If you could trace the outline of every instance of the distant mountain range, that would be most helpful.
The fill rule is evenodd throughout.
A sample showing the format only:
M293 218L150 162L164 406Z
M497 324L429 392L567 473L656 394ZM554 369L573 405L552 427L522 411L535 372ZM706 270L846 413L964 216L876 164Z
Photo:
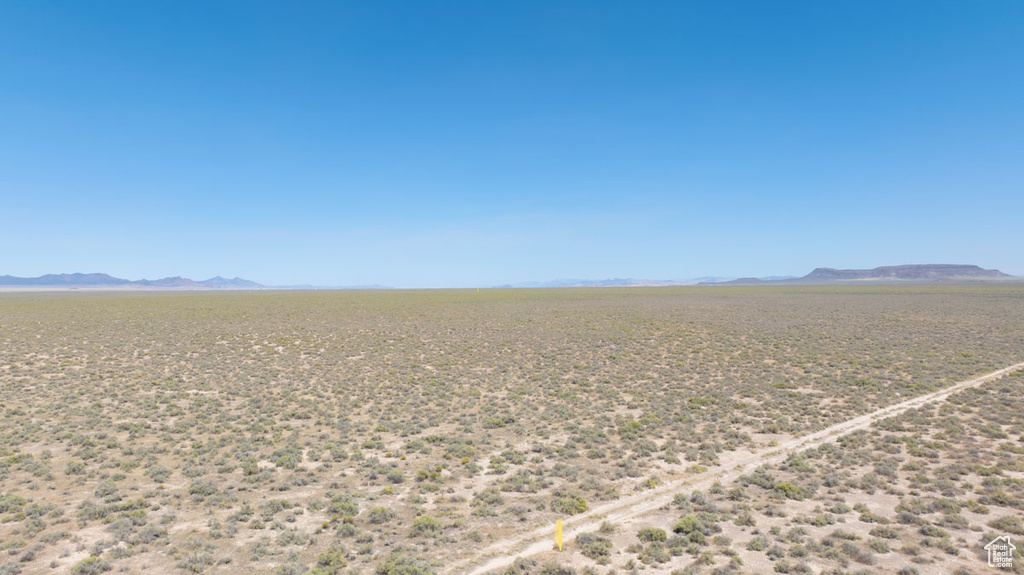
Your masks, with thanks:
M969 282L1020 281L1024 279L1006 274L996 269L984 269L975 265L945 264L912 264L910 265L887 266L870 269L849 269L817 268L805 276L797 278L779 279L757 278L743 278L721 283L735 285L795 284L817 285L824 284L875 283L948 283Z
M152 288L179 289L258 289L266 287L258 283L240 278L227 279L219 276L201 281L176 276L155 280L138 280L134 281L115 277L101 273L74 273L72 274L48 274L37 277L26 278L7 275L0 276L0 287L53 288Z
M707 285L812 285L858 283L958 283L1004 281L1024 281L1024 278L1012 276L995 269L987 270L975 265L943 264L918 264L912 265L888 266L865 270L818 268L803 277L788 276L747 277L738 279L717 277L701 277L685 280L656 280L629 278L618 278L599 280L566 279L543 282L528 282L498 286L504 288L598 287L664 286Z
M375 285L341 286L322 286L304 285L270 286L237 277L229 279L218 276L206 280L198 281L177 276L153 280L129 280L102 273L73 273L71 274L48 274L37 277L17 277L8 275L0 276L0 288L49 289L122 289L206 290L246 290L263 289L296 290L338 289L349 290L394 289L387 286Z
M975 265L941 264L919 264L879 267L872 269L849 269L817 268L803 277L787 276L776 276L740 278L703 277L684 280L658 280L627 278L616 278L599 280L565 279L542 282L528 282L495 286L501 288L611 287L648 286L725 285L804 285L894 283L968 283L979 282L1024 281L1024 278L1012 276L995 269L984 269ZM177 276L154 280L128 280L101 273L73 273L69 274L51 274L28 278L5 275L0 277L0 288L85 289L236 290L273 289L307 290L326 289L394 289L387 286L375 285L345 286L320 286L306 285L268 286L237 277L228 279L217 276L206 280L198 281Z

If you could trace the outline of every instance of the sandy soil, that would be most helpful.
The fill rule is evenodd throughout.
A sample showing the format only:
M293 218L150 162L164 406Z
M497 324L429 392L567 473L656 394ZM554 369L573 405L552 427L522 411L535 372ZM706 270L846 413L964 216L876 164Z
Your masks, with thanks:
M716 481L726 484L764 464L774 464L785 460L789 453L814 447L855 431L867 428L878 419L894 416L929 403L942 401L952 394L987 382L1024 368L1022 362L967 381L859 416L809 435L780 441L778 446L761 449L753 453L733 452L722 454L720 467L701 474L667 483L657 488L596 507L588 512L563 521L564 540L570 541L581 533L597 530L604 520L614 524L630 523L668 504L681 489L707 489ZM481 574L510 565L516 557L527 557L551 551L553 543L553 526L533 530L521 536L496 541L484 549L475 557L459 561L446 568L449 573Z

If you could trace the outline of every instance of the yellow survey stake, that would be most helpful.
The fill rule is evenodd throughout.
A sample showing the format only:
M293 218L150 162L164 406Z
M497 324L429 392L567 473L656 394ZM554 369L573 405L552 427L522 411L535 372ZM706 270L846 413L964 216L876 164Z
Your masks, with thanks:
M563 534L562 521L557 519L555 527L555 542L557 547L560 552L563 547Z

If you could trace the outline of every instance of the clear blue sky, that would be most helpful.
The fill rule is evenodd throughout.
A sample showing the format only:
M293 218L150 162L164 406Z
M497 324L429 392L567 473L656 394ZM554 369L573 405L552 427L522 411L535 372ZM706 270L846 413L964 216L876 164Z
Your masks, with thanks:
M184 2L5 0L0 12L0 275L101 271L126 278L240 276L269 284L382 284L403 287L483 286L532 280L623 277L678 279L699 276L802 275L815 266L860 267L908 263L972 263L1024 274L1024 1L965 1L538 2Z

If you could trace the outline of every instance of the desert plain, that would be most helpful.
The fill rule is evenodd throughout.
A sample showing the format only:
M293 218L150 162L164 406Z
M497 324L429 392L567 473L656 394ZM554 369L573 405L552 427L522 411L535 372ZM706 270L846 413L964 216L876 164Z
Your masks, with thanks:
M411 575L433 573L583 574L588 573L1023 573L1024 558L1007 568L989 567L984 546L998 536L1024 542L1024 372L1013 370L805 443L800 439L891 406L1024 362L1024 285L815 286L347 291L0 293L0 573L219 573ZM555 548L555 522L566 525L563 547Z

